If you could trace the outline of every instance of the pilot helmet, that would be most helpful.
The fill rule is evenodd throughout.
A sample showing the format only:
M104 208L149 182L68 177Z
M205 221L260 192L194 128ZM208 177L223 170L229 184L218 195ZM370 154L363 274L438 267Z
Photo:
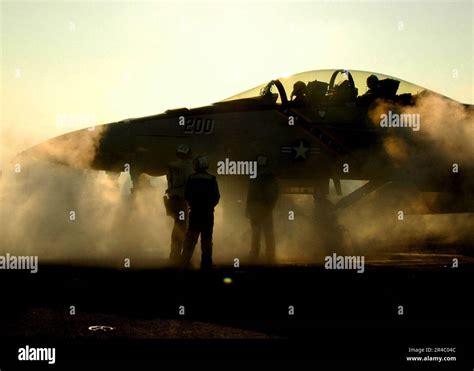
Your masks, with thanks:
M372 74L367 79L367 87L369 87L371 89L377 88L379 83L379 80L377 76Z
M297 81L293 86L293 91L291 95L292 97L295 96L301 95L305 90L306 88L306 84L302 81Z
M187 158L191 156L191 149L189 145L185 144L179 144L176 151L176 155L179 157Z
M193 164L193 166L195 170L196 171L205 170L209 168L209 164L208 160L206 156L198 156L194 159Z

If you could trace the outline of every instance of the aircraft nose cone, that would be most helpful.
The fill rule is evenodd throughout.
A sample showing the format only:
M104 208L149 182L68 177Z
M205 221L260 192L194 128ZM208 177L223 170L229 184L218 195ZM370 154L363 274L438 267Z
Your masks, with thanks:
M19 157L31 158L46 161L71 167L84 169L90 167L94 159L100 140L102 130L98 127L91 129L84 129L69 133L50 139L23 152Z

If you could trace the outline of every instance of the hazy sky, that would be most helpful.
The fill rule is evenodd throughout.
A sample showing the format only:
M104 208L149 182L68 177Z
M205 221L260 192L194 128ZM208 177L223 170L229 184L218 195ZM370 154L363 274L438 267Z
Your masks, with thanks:
M1 66L2 144L15 142L18 149L48 138L77 128L58 125L58 117L89 118L98 124L158 113L170 108L204 105L230 96L282 75L327 68L343 68L373 71L401 78L466 103L473 103L473 1L343 2L222 2L1 2Z

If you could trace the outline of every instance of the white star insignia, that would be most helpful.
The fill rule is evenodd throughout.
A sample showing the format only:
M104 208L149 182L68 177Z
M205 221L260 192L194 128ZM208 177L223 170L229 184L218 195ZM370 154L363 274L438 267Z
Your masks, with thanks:
M293 147L293 148L296 152L295 160L296 159L300 157L304 159L306 158L306 152L310 149L305 147L302 141L301 140L298 147Z

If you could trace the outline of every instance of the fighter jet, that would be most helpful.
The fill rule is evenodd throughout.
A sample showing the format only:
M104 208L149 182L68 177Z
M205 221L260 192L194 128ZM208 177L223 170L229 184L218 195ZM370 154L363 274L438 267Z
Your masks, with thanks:
M472 195L473 151L457 150L459 135L450 138L449 129L441 136L432 133L433 129L439 129L433 111L441 104L461 111L459 122L443 122L459 134L460 125L472 125L473 106L456 102L451 99L399 79L376 73L339 69L312 71L274 80L232 97L203 107L171 109L156 115L125 120L62 135L30 149L26 154L69 166L79 166L71 160L71 153L83 151L82 143L93 143L94 152L80 167L118 174L129 170L134 181L143 173L153 176L164 176L167 164L174 158L176 147L180 144L190 144L194 154L206 154L214 171L219 161L251 161L261 154L266 155L284 193L307 193L327 195L331 178L338 195L342 194L340 179L364 180L368 181L357 190L341 198L334 207L344 208L389 182L403 182L411 185L421 192L440 192L451 196L433 206L437 212L464 212L473 210ZM449 114L444 113L443 119L457 119ZM463 134L461 140L469 139ZM465 133L472 134L466 127Z

